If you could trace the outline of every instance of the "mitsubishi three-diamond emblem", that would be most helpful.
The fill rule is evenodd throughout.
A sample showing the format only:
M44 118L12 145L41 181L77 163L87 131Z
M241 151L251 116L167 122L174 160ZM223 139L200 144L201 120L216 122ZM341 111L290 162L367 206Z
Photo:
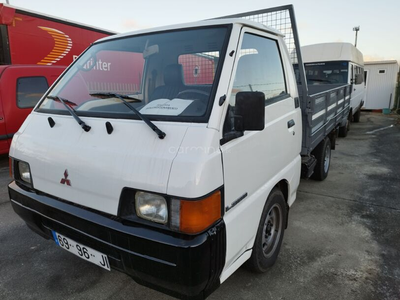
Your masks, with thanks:
M68 180L69 173L68 175L68 171L69 170L65 169L64 175L64 179L63 177L60 182L61 184L65 184L69 186L71 186L71 183L69 179Z

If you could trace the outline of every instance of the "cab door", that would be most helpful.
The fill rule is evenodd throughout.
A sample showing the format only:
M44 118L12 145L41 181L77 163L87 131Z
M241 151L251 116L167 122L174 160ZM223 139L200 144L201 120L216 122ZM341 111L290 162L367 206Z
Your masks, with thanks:
M225 202L225 214L224 219L227 230L227 248L225 269L229 267L248 250L252 248L263 208L269 193L273 187L288 170L298 170L291 176L298 182L300 168L290 168L291 163L299 164L301 143L301 113L297 100L297 91L295 87L290 93L290 87L294 86L294 78L287 51L282 51L283 43L275 36L247 28L241 35L234 68L233 80L230 84L230 93L228 93L229 105L223 131L225 136L232 130L234 121L235 97L238 92L259 91L265 94L265 128L261 131L246 131L242 136L224 143L221 147L223 162Z

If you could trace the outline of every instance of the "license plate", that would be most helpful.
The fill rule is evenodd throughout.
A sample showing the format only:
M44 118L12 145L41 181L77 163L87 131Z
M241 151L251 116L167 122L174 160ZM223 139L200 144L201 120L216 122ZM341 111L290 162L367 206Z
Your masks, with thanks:
M110 271L110 267L107 255L99 252L91 248L78 243L77 242L58 233L52 230L53 237L57 245L66 250L76 255L81 258L97 265L105 269Z

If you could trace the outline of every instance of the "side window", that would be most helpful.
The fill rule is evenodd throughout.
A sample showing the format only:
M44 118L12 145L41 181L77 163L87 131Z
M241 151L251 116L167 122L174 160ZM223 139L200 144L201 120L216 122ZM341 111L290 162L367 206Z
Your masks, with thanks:
M213 83L216 69L218 62L219 56L219 52L206 52L202 53L184 54L178 57L178 63L182 65L183 69L184 83L187 85L210 85Z
M244 36L237 68L234 80L232 94L230 101L231 106L235 106L235 97L238 92L251 91L255 91L264 92L266 101L265 104L268 105L278 99L282 96L287 95L287 92L281 56L278 47L277 41L247 33Z
M17 79L17 106L20 108L33 108L37 103L49 87L47 81L45 77L22 77Z
M361 80L360 84L364 83L365 79L365 77L364 68L360 68L360 74Z
M362 68L358 66L355 67L356 72L355 75L356 73L355 84L357 84L358 85L363 83L364 81L364 72L363 68Z

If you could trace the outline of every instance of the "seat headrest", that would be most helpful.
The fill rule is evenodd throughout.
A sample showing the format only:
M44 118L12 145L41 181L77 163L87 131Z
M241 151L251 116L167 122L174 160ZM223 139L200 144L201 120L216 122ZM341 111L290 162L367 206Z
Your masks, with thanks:
M172 64L167 66L166 66L164 70L164 81L165 85L177 85L179 86L184 84L183 77L183 68L181 64Z

